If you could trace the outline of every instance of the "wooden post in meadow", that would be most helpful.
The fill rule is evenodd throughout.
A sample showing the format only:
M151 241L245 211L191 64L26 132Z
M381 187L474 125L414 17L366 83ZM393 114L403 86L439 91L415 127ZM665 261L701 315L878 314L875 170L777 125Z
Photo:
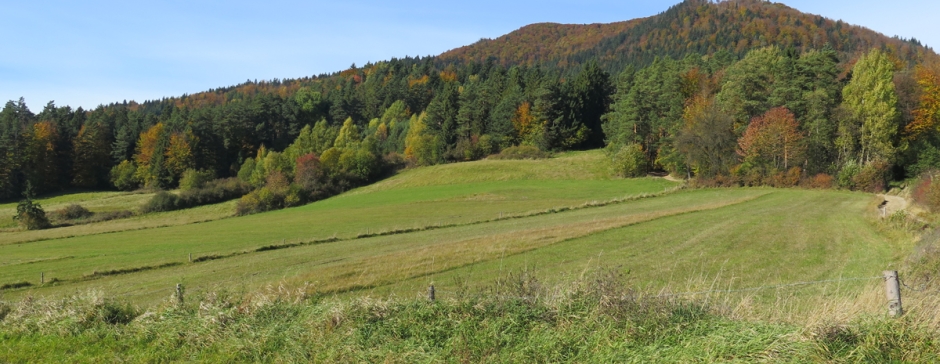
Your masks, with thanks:
M435 289L433 284L429 286L428 295L429 299L431 302L435 301Z
M41 279L40 283L43 284L44 284L44 272L41 272Z
M902 315L903 311L899 286L898 273L897 271L884 271L883 273L885 280L886 295L888 300L888 308L889 314L893 317L898 317Z
M179 305L182 305L184 301L183 296L183 289L182 285L178 283L176 286L176 291L177 301Z

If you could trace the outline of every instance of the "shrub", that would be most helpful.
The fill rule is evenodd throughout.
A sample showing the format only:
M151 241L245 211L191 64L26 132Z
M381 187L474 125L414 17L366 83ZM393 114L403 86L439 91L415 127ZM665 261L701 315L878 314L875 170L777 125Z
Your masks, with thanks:
M940 184L934 182L935 172L929 172L931 173L926 173L919 179L914 187L912 194L912 199L917 203L926 207L932 211L936 211L940 210Z
M532 159L541 159L548 158L550 154L541 150L537 147L528 145L523 145L519 146L514 146L505 149L499 154L488 157L491 159L507 159L511 160Z
M215 175L213 171L203 170L187 169L183 173L179 183L180 190L184 191L201 188L205 187L206 183L214 179Z
M764 184L765 180L763 173L756 168L746 170L746 171L742 177L742 181L745 186L755 187L760 186Z
M135 176L137 168L136 164L134 162L125 160L110 170L110 180L114 187L125 191L137 189L140 185L140 181Z
M855 176L860 172L860 166L854 161L848 161L842 167L837 175L838 184L840 188L851 189L855 189Z
M159 192L140 209L144 213L175 210L222 202L243 196L249 192L252 188L247 183L237 178L226 178L213 180L205 184L203 188L194 189L183 191L178 195L163 191Z
M236 207L236 213L239 215L244 215L277 209L282 207L286 194L279 194L267 187L263 187L251 192L240 199Z
M820 173L812 177L805 179L803 183L804 187L808 188L819 189L828 189L833 187L834 178L830 175L824 173Z
M66 207L56 211L52 213L53 218L64 220L75 220L79 219L88 218L94 215L93 213L82 206L77 204L71 204Z
M44 211L39 203L33 201L34 196L31 183L27 182L26 190L24 194L25 199L20 202L17 206L17 212L13 219L17 221L22 226L28 230L37 230L52 227Z
M799 183L802 172L802 169L799 167L794 167L785 172L781 171L773 175L770 179L770 186L779 188L794 187Z
M144 213L170 211L178 209L179 196L165 191L159 191L146 203L144 205L140 210Z
M242 196L236 207L236 214L243 215L296 206L308 201L307 194L302 187L296 184L286 184L286 178L274 172L268 179L268 183L263 187L259 189Z
M853 182L855 189L867 192L879 192L884 191L887 184L888 174L890 170L890 164L883 161L873 161L860 168L857 174L853 178Z
M634 143L614 149L608 149L607 153L610 160L610 164L615 174L622 177L636 177L645 176L647 171L647 158L642 149L641 145Z

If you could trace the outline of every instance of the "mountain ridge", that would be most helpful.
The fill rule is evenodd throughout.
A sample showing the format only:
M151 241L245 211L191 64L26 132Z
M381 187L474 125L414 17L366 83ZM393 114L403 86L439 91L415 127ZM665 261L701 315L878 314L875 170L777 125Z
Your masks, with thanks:
M704 0L686 0L654 16L611 23L577 24L543 23L531 24L494 39L483 39L472 44L447 51L437 56L442 61L466 62L470 61L483 62L492 57L501 65L540 64L564 68L576 66L588 59L596 59L607 66L608 70L621 68L627 64L647 65L657 57L669 56L677 59L691 53L706 55L725 50L739 57L751 49L771 45L802 50L822 47L828 44L843 55L851 55L854 59L863 51L876 46L890 50L900 58L910 61L933 51L915 39L907 40L887 36L867 28L800 11L780 3L773 3L756 0L742 0L715 2ZM578 50L570 52L573 45Z
M680 59L692 54L707 55L722 53L723 57L739 59L750 50L771 45L803 51L828 45L838 52L845 71L864 52L874 47L889 51L902 62L912 65L926 57L936 57L936 53L913 38L909 40L888 36L858 25L803 12L780 3L773 3L760 0L733 0L717 2L706 0L685 0L656 15L611 23L569 24L547 22L528 24L514 31L493 39L482 39L474 43L449 50L435 56L394 58L334 72L292 79L256 80L195 93L130 103L133 109L169 102L181 106L195 107L224 104L235 95L270 94L287 96L306 86L344 81L329 81L336 79L351 79L359 85L376 65L401 62L409 67L430 62L440 69L471 63L483 64L493 62L504 67L519 66L538 66L563 73L577 69L587 60L596 60L601 68L612 74L618 74L625 66L643 67L662 57Z

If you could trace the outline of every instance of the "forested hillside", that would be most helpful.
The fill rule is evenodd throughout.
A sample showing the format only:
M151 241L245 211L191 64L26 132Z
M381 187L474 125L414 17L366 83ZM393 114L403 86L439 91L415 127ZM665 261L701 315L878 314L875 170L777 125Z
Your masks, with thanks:
M434 57L395 59L348 69L334 74L291 80L254 81L195 94L143 102L121 102L86 110L48 103L38 114L31 111L23 100L7 102L0 114L0 198L17 198L29 183L40 193L73 187L134 189L139 187L174 188L186 174L222 177L236 176L262 191L256 198L278 194L278 207L318 198L373 180L396 167L478 159L518 144L550 151L604 147L622 175L638 175L654 168L688 176L717 177L721 183L790 185L818 177L820 184L869 189L940 165L937 111L938 68L934 64L935 54L914 40L904 41L774 4L749 0L716 3L688 0L655 17L605 25L534 25L495 40L487 40Z
M741 58L751 49L773 45L785 49L791 48L803 52L829 45L841 58L848 59L871 48L889 49L900 58L910 62L918 59L924 50L915 38L908 41L895 38L889 38L865 28L811 14L802 13L782 4L762 1L738 0L715 2L704 0L687 0L656 16L617 23L581 25L544 23L530 25L496 39L485 39L473 44L446 52L438 58L443 62L482 62L492 57L501 65L539 64L552 68L567 69L596 59L608 72L618 72L627 65L646 66L658 58L669 57L679 60L689 54L707 55L722 52L723 57Z

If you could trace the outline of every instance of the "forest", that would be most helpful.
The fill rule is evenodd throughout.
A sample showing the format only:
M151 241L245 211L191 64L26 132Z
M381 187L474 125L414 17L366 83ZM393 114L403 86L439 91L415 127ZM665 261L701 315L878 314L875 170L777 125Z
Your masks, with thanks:
M464 48L436 57L404 57L302 79L255 81L195 94L143 102L124 101L87 110L48 103L36 114L22 100L7 102L0 113L0 199L18 199L29 184L38 194L69 189L199 189L217 178L237 178L239 182L214 183L234 191L252 190L239 204L242 214L295 205L318 199L376 180L399 168L479 159L505 151L518 154L604 148L616 173L627 178L661 170L708 185L753 185L833 187L874 191L940 167L940 70L935 53L915 40L901 40L761 1L712 2L689 0L655 17L617 24L609 33L592 25L560 31L561 36L582 39L562 52L536 60L499 57L524 51L528 32L546 27L524 27L484 60ZM483 41L470 47L490 47L494 41ZM193 204L168 198L167 205ZM645 35L642 40L630 39L637 31ZM682 43L689 38L707 43Z

